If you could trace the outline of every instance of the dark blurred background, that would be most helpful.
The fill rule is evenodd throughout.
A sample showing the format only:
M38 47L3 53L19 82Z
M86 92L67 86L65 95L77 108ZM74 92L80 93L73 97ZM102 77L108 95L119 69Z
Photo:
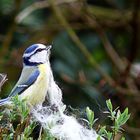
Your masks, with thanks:
M0 0L0 73L7 73L8 80L2 88L1 97L2 98L6 97L18 79L22 68L22 55L25 49L30 45L35 43L52 44L53 46L51 56L51 62L52 68L56 82L61 88L63 92L63 99L64 103L71 106L70 108L79 108L83 113L87 105L88 106L95 111L96 117L100 118L98 122L104 123L104 116L102 112L106 110L105 100L109 98L112 100L114 107L120 106L121 111L126 107L128 107L131 114L131 117L128 122L124 127L126 132L127 139L139 140L140 134L140 48L140 0L44 0Z

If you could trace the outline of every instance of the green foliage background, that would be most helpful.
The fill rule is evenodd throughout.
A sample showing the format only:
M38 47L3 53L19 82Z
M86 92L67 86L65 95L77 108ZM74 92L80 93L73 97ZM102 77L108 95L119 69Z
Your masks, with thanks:
M127 135L129 139L138 139L140 134L140 104L139 100L140 92L140 87L139 70L135 76L130 72L136 62L139 63L140 55L139 56L140 36L140 1L138 0L92 0L57 0L59 1L51 0L45 1L37 0L1 0L0 3L0 73L6 73L8 76L8 82L3 87L1 94L2 98L6 96L18 79L22 68L22 55L25 49L30 45L36 43L51 44L53 45L51 57L51 63L55 79L63 91L64 103L73 107L82 109L83 111L87 105L95 112L96 117L99 117L101 121L104 121L102 111L106 110L105 100L111 98L115 106L120 106L120 110L128 107L132 115L128 123L125 127Z

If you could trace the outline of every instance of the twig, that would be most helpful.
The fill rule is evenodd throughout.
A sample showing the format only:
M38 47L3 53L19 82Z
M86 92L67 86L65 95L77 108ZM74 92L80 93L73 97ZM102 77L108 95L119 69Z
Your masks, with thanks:
M43 1L39 1L34 3L26 8L17 15L15 19L16 23L21 23L23 20L25 18L34 11L38 9L40 9L44 8L49 7L49 4L47 0ZM70 3L78 1L79 0L59 0L54 3L58 5L60 4L69 3Z
M96 30L100 37L102 41L104 47L108 55L111 59L112 61L115 65L117 69L121 72L123 72L125 68L125 66L122 60L113 47L105 34L102 28L97 22L95 19L95 17L92 17L92 18L88 15L86 15L84 16L87 21L86 22L88 21L88 24ZM91 15L88 10L86 11Z
M140 5L140 0L135 0L134 3L134 9L132 17L132 22L131 20L132 24L132 32L133 34L132 43L129 54L128 59L129 62L124 72L124 73L125 78L124 76L125 79L129 73L131 66L133 62L137 55L139 49L140 41L140 27L139 22L140 24L140 11L139 13Z
M129 23L127 22L131 21L131 19L132 11L130 10L123 10L123 16L122 13L121 14L120 10L115 9L111 8L107 8L99 6L92 5L91 7L91 5L87 5L87 8L88 10L91 14L92 15L96 17L97 17L97 19L107 20L111 20L115 22L117 21L117 23L120 21L124 23Z
M138 135L140 135L140 128L136 128L128 126L129 125L124 125L124 127L123 127L126 131L127 132L131 134Z
M0 92L1 90L1 89L4 84L8 79L7 80L7 75L3 73L0 73Z
M134 89L124 88L120 86L115 86L117 87L113 87L117 90L116 91L120 92L120 93L125 95L134 96L138 98L140 98L140 95L138 90Z
M91 14L96 16L98 19L102 19L101 23L110 26L111 23L113 24L113 26L126 26L126 25L131 19L132 11L125 10L123 14L123 17L119 10L106 8L98 6L93 5L91 6L92 5L87 5L87 7ZM26 8L21 11L16 17L15 22L20 23L28 16L33 12L36 10L45 8L49 7L49 5L47 1L46 0L44 1L39 1L32 4ZM57 5L70 3L80 1L78 0L58 0L60 1L55 1L56 6ZM107 22L109 20L112 22L108 24ZM117 19L117 23L116 25L116 21Z
M95 67L95 68L108 83L112 86L114 86L115 81L104 71L96 61L94 58L86 48L85 46L80 40L74 31L70 26L69 24L64 17L61 12L59 8L58 7L57 5L56 7L54 0L49 0L48 3L49 1L50 5L52 8L54 12L56 17L62 25L67 31L69 35L73 41L81 51L87 59L88 61L91 65L91 66ZM115 86L116 90L121 92L122 89L123 91L123 92L126 96L128 91L129 91L128 95L134 95L138 96L137 93L138 95L137 89L134 93L133 90L127 89L121 88L123 87L116 86L116 88ZM129 93L133 93L134 94L129 94Z
M108 55L111 59L114 64L121 74L123 74L126 68L126 65L122 60L111 44L104 31L102 28L97 22L95 18L95 16L94 18L89 12L87 8L88 15L89 13L90 15L87 16L86 14L85 16L87 21L88 19L88 23L92 25L90 26L94 28L99 35L103 43L103 45ZM129 76L128 75L126 82L126 83L130 90L131 92L131 89L135 90L136 92L137 88L138 87L136 87L133 79ZM90 16L91 16L93 17L91 18Z
M134 0L135 4L134 2L134 8L132 20L133 35L132 45L131 46L129 59L128 60L132 63L134 60L138 51L140 43L140 23L139 25L140 21L140 11L139 13L140 7L140 0Z
M42 133L43 129L42 126L41 126L38 139L39 140L43 139L42 138Z

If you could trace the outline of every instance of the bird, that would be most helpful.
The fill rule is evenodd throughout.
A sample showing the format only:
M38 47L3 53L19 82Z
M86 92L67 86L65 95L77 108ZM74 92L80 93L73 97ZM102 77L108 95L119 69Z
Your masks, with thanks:
M7 98L3 99L0 100L0 106L7 104L10 102L11 102L11 98L17 95L19 96L19 99L25 99L29 105L34 106L38 104L42 103L45 101L46 93L51 90L49 89L50 73L52 76L49 59L50 53L51 45L46 46L42 44L33 44L26 49L23 54L23 68L19 79L12 90Z

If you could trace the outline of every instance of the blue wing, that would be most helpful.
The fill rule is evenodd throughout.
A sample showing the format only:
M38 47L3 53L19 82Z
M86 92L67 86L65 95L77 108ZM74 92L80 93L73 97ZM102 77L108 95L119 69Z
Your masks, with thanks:
M18 82L17 83L7 98L3 99L0 100L0 106L9 103L9 102L11 98L12 97L18 94L20 94L33 84L37 79L40 73L38 69L30 69L26 68L28 69L23 69L23 70Z
M8 97L10 97L14 96L18 94L20 94L33 84L37 79L40 73L38 69L34 70L36 71L33 71L26 81L23 81L19 80L21 81L17 83L15 87L9 95Z
M8 97L4 99L1 99L0 102L0 106L7 104L10 100L10 98Z

